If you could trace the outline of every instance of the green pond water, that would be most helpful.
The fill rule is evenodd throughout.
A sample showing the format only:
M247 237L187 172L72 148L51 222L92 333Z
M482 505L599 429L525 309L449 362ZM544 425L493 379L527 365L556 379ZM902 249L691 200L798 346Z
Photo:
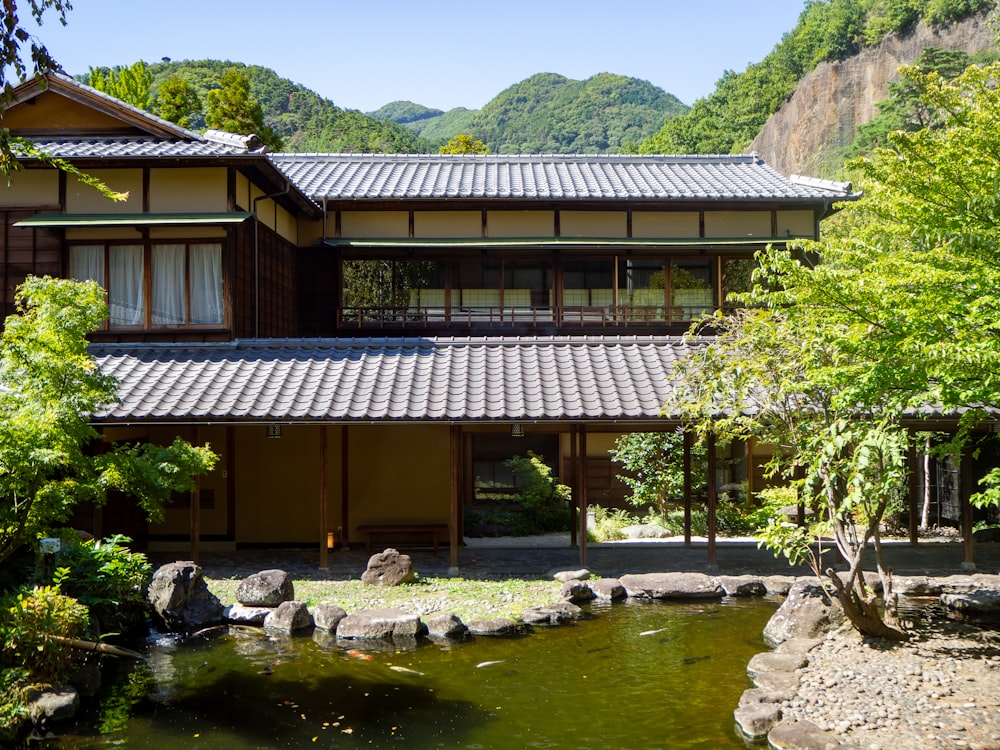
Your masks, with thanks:
M736 600L712 603L631 603L591 609L595 617L575 624L538 629L520 638L481 638L456 644L385 644L375 648L318 636L287 638L239 628L214 638L178 643L167 637L150 640L148 664L108 687L74 735L64 736L49 746L67 748L145 747L168 750L331 747L342 748L562 748L611 750L617 748L745 748L734 729L733 711L743 690L750 686L745 670L750 656L765 649L760 632L778 604L768 600Z

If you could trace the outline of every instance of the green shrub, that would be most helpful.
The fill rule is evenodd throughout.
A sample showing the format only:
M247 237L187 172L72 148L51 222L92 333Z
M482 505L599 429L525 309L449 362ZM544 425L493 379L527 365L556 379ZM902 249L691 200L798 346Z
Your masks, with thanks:
M600 506L589 506L588 511L594 513L594 523L593 528L588 530L588 540L596 542L610 541L625 538L623 528L639 523L638 518L623 509L607 509Z
M540 533L567 530L569 521L569 503L571 499L571 491L569 487L558 482L551 477L552 470L539 455L529 451L526 456L516 456L504 462L513 472L517 489L515 497L522 510L523 521L531 531L527 533Z
M57 567L52 582L58 585L60 591L75 598L88 607L102 634L110 632L128 632L142 624L145 618L145 590L151 569L144 554L133 552L124 545L132 540L120 534L104 539L65 544L55 558Z
M71 597L61 594L56 587L44 586L7 595L0 602L0 664L5 669L22 668L28 671L32 681L58 684L63 681L76 662L77 653L56 641L51 637L78 638L85 632L89 619L88 608Z
M29 680L29 674L26 669L18 667L0 669L0 742L8 742L16 739L24 722L28 716L25 693Z

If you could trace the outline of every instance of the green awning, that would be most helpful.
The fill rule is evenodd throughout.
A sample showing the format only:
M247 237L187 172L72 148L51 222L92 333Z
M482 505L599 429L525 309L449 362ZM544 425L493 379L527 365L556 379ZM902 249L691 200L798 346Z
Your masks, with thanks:
M14 226L29 228L107 227L121 227L179 225L218 225L243 223L254 214L248 212L216 213L168 213L94 214L40 213L14 223Z
M406 247L432 248L465 247L481 249L498 248L547 248L562 247L587 248L682 247L731 247L762 246L769 243L780 243L798 239L813 239L794 237L688 238L577 238L570 237L508 238L475 238L336 238L323 241L326 246L345 248L395 248Z

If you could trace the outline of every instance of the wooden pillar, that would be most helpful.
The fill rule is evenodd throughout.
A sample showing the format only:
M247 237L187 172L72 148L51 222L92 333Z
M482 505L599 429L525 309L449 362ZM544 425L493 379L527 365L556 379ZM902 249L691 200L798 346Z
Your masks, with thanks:
M235 428L229 425L226 429L225 479L227 515L226 522L227 538L234 543L236 542L236 531L237 527L236 520L236 451Z
M967 447L962 450L960 461L960 484L961 526L964 551L964 558L961 568L972 571L976 569L974 557L973 526L971 496L974 491L973 469L971 455Z
M908 472L907 476L908 492L908 528L910 544L916 546L918 542L919 511L918 482L919 472L917 463L918 459L916 447L911 434L907 454L907 462Z
M196 563L200 562L200 486L201 484L200 475L195 477L195 487L191 494L190 509L190 559ZM197 447L199 443L199 429L197 425L194 427L193 444Z
M345 424L341 429L341 460L340 464L341 482L341 523L342 537L341 541L345 549L349 549L350 524L349 513L349 427Z
M580 484L581 475L578 464L578 427L575 423L570 426L570 460L569 465L571 477L572 498L579 499L581 491ZM569 526L570 530L570 546L574 548L577 544L577 534L578 512L577 503L573 502L570 506Z
M684 474L683 487L684 517L684 547L691 547L691 519L692 497L692 456L693 436L689 430L685 429L683 435L683 470Z
M580 565L585 567L587 560L587 499L586 482L581 479L580 484L580 492L578 500L578 511L579 533L578 538L580 557ZM587 456L586 423L579 425L579 449L578 466L584 462ZM578 474L582 476L584 472L578 470Z
M708 565L713 568L717 566L716 553L716 516L717 494L716 466L717 462L716 449L716 440L713 432L707 436L707 481L708 507L707 511L708 519Z
M451 425L450 430L450 507L449 530L449 573L454 575L458 574L458 551L460 538L459 531L459 492L460 484L459 479L461 455L460 444L462 436L461 429L458 425Z
M320 545L319 568L325 570L329 568L329 554L327 506L327 479L326 474L327 452L327 425L320 425L320 474L319 478L320 484L319 502L320 504L319 523Z

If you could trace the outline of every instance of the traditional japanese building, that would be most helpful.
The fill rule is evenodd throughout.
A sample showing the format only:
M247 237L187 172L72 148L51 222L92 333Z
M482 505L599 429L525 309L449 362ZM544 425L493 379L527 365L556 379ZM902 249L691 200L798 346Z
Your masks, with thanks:
M105 439L168 442L176 436L211 445L221 458L214 472L202 478L195 502L180 497L163 523L149 526L123 497L93 515L96 533L122 531L150 545L176 542L244 546L317 545L324 561L329 539L357 542L364 526L407 534L440 527L457 565L463 512L512 487L505 460L529 450L543 456L573 493L574 507L617 502L623 493L608 451L624 432L677 428L660 414L679 358L694 344L681 338L694 319L729 306L731 293L747 288L755 250L819 235L819 224L840 201L856 198L848 184L780 175L753 154L716 156L268 154L254 136L189 132L58 74L21 85L3 114L3 127L129 197L115 203L72 174L30 154L0 198L0 265L6 314L13 311L13 290L28 274L95 279L108 290L109 317L92 338L94 356L121 383L121 402L95 418ZM753 450L744 446L713 458L710 503L719 483L755 483Z

